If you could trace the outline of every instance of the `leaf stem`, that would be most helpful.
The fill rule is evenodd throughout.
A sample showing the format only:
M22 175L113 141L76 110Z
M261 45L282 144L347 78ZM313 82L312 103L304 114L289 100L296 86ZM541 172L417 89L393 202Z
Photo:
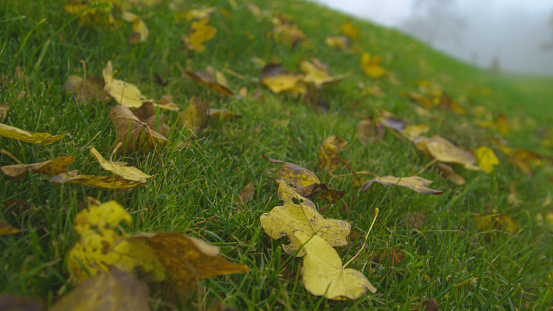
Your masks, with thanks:
M349 265L356 257L358 257L365 247L368 239L368 237L372 229L377 218L379 213L379 209L377 207L376 209L376 213L370 228L369 229L365 237L364 242L362 246L355 256L350 259L343 267L344 270L348 264Z

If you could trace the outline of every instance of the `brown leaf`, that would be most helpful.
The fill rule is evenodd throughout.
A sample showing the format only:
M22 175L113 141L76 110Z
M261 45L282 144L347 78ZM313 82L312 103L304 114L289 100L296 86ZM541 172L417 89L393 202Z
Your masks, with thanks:
M208 114L211 118L218 119L232 120L242 118L242 116L237 114L232 113L226 110L217 109L209 108L208 110Z
M87 104L91 100L97 99L103 101L109 99L109 96L104 90L105 83L103 78L98 77L94 76L89 78L85 80L80 77L76 75L70 75L64 86L65 92L69 94L75 95L75 101L80 104Z
M176 287L181 293L186 294L190 293L194 291L196 282L201 278L208 278L219 275L225 275L235 273L246 273L250 271L245 265L238 265L231 263L219 256L219 248L204 241L197 238L191 237L178 233L156 233L152 234L135 235L131 238L144 241L150 247L157 257L165 267L168 282Z
M25 202L19 199L15 198L6 198L4 205L4 209L5 208L7 213L16 212L16 210L21 211L25 211L29 210L30 206Z
M387 248L385 249L381 249L376 251L373 256L372 261L376 263L381 264L392 266L395 266L405 258L406 258L406 255L402 250L398 249Z
M148 286L144 282L139 280L132 275L114 268L110 272L102 272L88 279L81 283L67 295L61 298L49 311L64 311L68 310L91 311L150 311L148 303L149 293Z
M386 176L384 177L377 177L373 179L366 182L361 186L360 191L367 191L370 186L374 183L379 183L388 186L396 186L394 185L405 187L422 194L440 194L444 192L442 191L432 189L425 187L432 183L432 181L417 176L407 177L402 177Z
M420 311L438 311L439 309L438 303L437 303L436 299L433 299L429 300L422 302Z
M361 120L358 125L358 133L359 139L362 144L366 145L380 140L384 137L385 133L384 127L377 122L374 122L370 120Z
M73 175L66 173L62 173L53 177L50 182L57 184L69 183L76 184L80 184L88 186L103 188L108 189L127 189L136 187L145 183L139 181L135 181L127 180L118 176L105 176L83 175Z
M121 105L116 105L110 109L109 117L116 128L116 140L114 147L118 145L121 141L123 147L116 150L118 155L126 155L137 151L146 153L157 146L169 143L165 137L153 130L146 124L133 115L129 108Z
M0 296L0 310L7 311L41 311L45 310L46 305L42 299L35 297L28 297L18 296L10 294L7 294Z
M12 106L8 103L2 103L4 104L0 104L0 122L3 122L7 116L8 112L11 107Z
M191 79L196 82L201 84L207 87L216 92L226 96L232 96L235 94L231 90L224 86L216 82L213 76L206 73L200 72L195 72L182 68L179 65L179 69Z
M179 126L190 129L196 131L202 127L206 123L208 115L209 108L209 104L207 101L203 102L197 97L193 95L186 110L179 112L179 116L178 121Z
M403 215L402 218L408 228L419 230L424 226L426 220L426 216L424 214L416 212L408 212Z
M59 174L63 172L67 172L66 166L74 162L73 156L66 156L38 163L28 164L23 164L9 165L0 167L0 169L3 173L12 178L18 178L30 171L51 176Z
M254 195L255 188L254 187L251 183L248 183L242 190L239 195L240 201L240 203L245 204L252 200Z
M337 169L339 165L343 162L338 154L345 149L348 143L347 141L339 137L332 135L334 136L330 136L324 140L320 148L318 153L319 167L320 170L328 169L332 171Z
M456 173L451 166L448 165L440 162L435 162L435 166L438 170L441 173L449 180L458 185L465 185L466 182L464 178Z
M165 122L165 115L161 114L157 115L155 105L151 102L146 102L135 111L134 113L140 120L144 122L152 129L153 129L162 135L166 135L168 128ZM163 99L166 95L161 98ZM159 121L159 127L158 124L158 119Z

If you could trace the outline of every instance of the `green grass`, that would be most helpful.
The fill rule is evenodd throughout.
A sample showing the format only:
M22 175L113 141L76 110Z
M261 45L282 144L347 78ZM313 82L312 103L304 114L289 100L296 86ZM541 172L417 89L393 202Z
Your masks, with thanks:
M220 247L225 259L247 265L252 272L201 280L201 307L207 307L218 301L237 310L293 309L297 310L338 309L412 310L423 301L436 298L442 310L543 310L552 306L552 234L535 218L547 209L541 205L551 190L552 168L538 168L530 178L507 163L507 158L498 153L502 162L491 175L455 167L467 180L466 186L457 186L444 179L437 171L424 168L431 159L389 133L379 142L363 146L357 138L357 123L383 108L403 118L429 125L432 134L438 134L469 150L488 144L486 137L500 137L495 131L477 128L474 116L434 110L429 120L417 115L408 99L399 95L403 91L416 91L420 80L435 82L467 109L481 105L490 108L494 117L501 112L520 123L505 136L513 148L524 147L551 157L551 150L540 145L537 132L552 132L550 106L553 95L550 77L491 76L483 71L451 59L398 32L355 20L361 31L360 49L383 56L382 65L395 74L396 82L386 78L370 80L359 66L360 55L329 49L323 41L327 35L340 35L340 25L349 17L300 0L256 1L262 9L289 14L310 41L293 48L272 43L266 34L273 29L269 18L256 19L239 0L235 8L227 1L206 1L201 5L223 7L232 15L226 18L218 9L209 22L219 30L204 54L188 52L180 38L191 23L164 4L149 9L133 9L150 27L150 36L145 44L131 45L127 43L131 30L126 22L114 29L100 25L81 26L73 15L65 14L59 1L49 0L36 2L0 1L0 71L14 82L0 86L0 101L13 104L4 123L34 132L69 133L63 140L48 146L38 146L0 137L0 147L10 151L25 164L71 154L77 160L70 167L87 174L106 175L87 151L93 146L106 156L115 138L115 130L107 116L113 101L77 105L62 89L69 74L83 75L82 59L86 64L87 76L98 75L110 59L120 78L137 85L144 94L156 98L169 93L183 110L193 95L209 101L211 106L241 114L244 118L232 121L212 120L189 146L181 150L169 146L160 153L117 158L155 176L146 186L120 192L75 185L52 185L47 176L31 174L18 181L0 175L0 205L8 198L18 198L31 206L27 211L9 213L0 207L0 218L23 231L19 234L0 237L0 293L43 297L49 304L71 289L63 258L77 239L71 224L77 212L85 207L87 196L103 201L114 199L128 209L134 221L128 233L171 231L196 236ZM398 248L409 254L398 266L370 265L366 252L350 266L363 272L379 291L352 301L333 301L309 294L299 282L302 260L285 255L280 246L285 240L272 241L263 231L258 217L281 203L277 196L277 184L268 172L278 166L263 160L262 155L299 164L309 169L334 188L346 190L347 213L341 201L333 205L324 217L353 221L352 229L364 236L374 217L375 207L381 212L368 240L369 249ZM286 70L298 71L297 61L314 57L327 64L334 75L352 71L352 77L322 91L322 99L330 105L329 112L312 109L299 99L273 94L255 81L261 70L251 59L256 56L268 61L272 56L281 59ZM317 151L322 141L332 134L350 141L341 156L359 171L368 170L379 175L409 176L418 175L434 181L433 188L445 190L441 196L421 195L404 188L373 185L368 192L360 192L351 185L352 177L334 178L317 168ZM217 69L227 68L247 77L246 81L227 74L232 90L247 87L249 96L241 98L223 98L187 79L175 64L201 72L208 64ZM475 214L494 211L509 214L522 229L515 236L496 229L489 242L473 220ZM402 219L408 211L426 214L426 223L417 233L410 230ZM238 194L248 182L255 185L255 198L244 206L236 206ZM380 86L386 94L382 97L363 95L357 83ZM358 251L354 242L337 250L345 263ZM508 203L509 183L515 181L520 205ZM168 137L174 147L184 140L187 133L175 129ZM164 310L165 301L151 296L152 309ZM197 297L182 301L179 310L197 305ZM165 88L153 82L156 73L169 82ZM16 79L16 65L23 70L29 81ZM177 113L165 112L170 126L176 123ZM7 156L0 155L0 165L15 164ZM198 8L193 1L183 1L183 9ZM27 93L20 101L16 100L21 90ZM334 174L347 174L345 166ZM324 201L315 200L318 207L328 204Z

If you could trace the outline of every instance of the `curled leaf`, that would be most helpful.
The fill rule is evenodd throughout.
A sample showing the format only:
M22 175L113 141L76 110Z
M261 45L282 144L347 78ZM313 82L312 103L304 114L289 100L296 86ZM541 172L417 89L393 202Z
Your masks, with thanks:
M440 194L444 192L442 191L432 189L425 187L432 183L432 181L417 176L409 177L402 177L386 176L384 177L377 177L373 179L366 182L361 186L360 191L367 191L370 186L374 183L379 183L388 186L393 186L395 185L405 187L422 194Z
M190 129L196 131L202 127L206 123L208 115L209 107L209 103L206 101L202 102L197 96L193 96L186 110L180 112L178 122L179 126Z
M52 136L51 134L47 133L34 133L30 132L14 127L4 124L0 123L0 136L6 137L29 143L41 145L48 145L53 143L63 138L65 134L56 135Z
M323 142L318 153L319 167L320 170L327 169L332 171L337 169L340 164L342 160L339 156L339 152L344 150L348 143L347 141L339 137L333 135L326 138Z
M179 65L179 69L191 79L194 81L203 85L220 94L227 96L232 96L235 94L225 86L221 84L216 82L214 76L210 74L202 72L195 72L182 68Z
M438 161L448 163L457 163L465 166L465 168L473 170L480 170L480 168L474 165L476 160L472 154L459 148L449 141L437 135L431 138L423 137L417 137L412 140L413 143L418 150L433 157Z
M0 167L0 169L3 173L12 178L17 178L30 171L51 176L59 174L63 172L67 172L66 166L74 162L74 158L71 156L66 156L38 163L28 164L20 164L4 166Z

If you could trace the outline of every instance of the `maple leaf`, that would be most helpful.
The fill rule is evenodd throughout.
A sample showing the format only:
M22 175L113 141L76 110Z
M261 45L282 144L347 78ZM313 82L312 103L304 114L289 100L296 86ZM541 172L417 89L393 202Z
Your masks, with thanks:
M306 289L314 295L321 296L331 299L356 299L360 297L365 293L367 289L372 293L376 293L377 290L360 271L349 268L343 268L342 262L335 249L326 241L322 238L316 235L312 236L306 232L300 231L296 231L293 236L302 244L302 248L306 253L303 259L303 270L302 281Z
M49 145L63 138L66 134L55 135L53 136L48 133L34 133L30 132L14 127L1 123L0 124L0 136L6 137L29 143L41 145Z
M381 66L380 67L381 57L379 56L371 56L370 52L365 52L362 54L361 61L361 66L364 71L366 75L372 78L377 78L382 76L386 74L387 73L386 69Z
M204 43L214 38L218 30L215 27L208 25L209 21L209 18L204 18L197 21L193 21L190 26L187 34L181 37L185 44L188 49L200 53L206 50Z
M298 250L297 256L303 256L306 252L300 248L302 243L292 235L296 231L302 231L311 234L317 234L333 246L343 246L347 244L346 238L350 231L351 227L349 223L345 221L330 219L324 219L317 211L312 201L298 194L282 180L280 180L278 193L280 199L285 202L283 206L277 206L268 213L264 213L260 218L262 226L267 234L276 239L286 236L290 239L290 244L282 246L284 250L287 254L292 255Z
M360 191L367 191L370 186L374 183L379 183L388 186L393 186L395 185L405 187L422 194L440 194L444 192L442 191L432 189L425 187L432 183L432 181L417 176L407 177L398 177L390 176L380 177L378 176L374 179L370 180L366 182L361 186Z

